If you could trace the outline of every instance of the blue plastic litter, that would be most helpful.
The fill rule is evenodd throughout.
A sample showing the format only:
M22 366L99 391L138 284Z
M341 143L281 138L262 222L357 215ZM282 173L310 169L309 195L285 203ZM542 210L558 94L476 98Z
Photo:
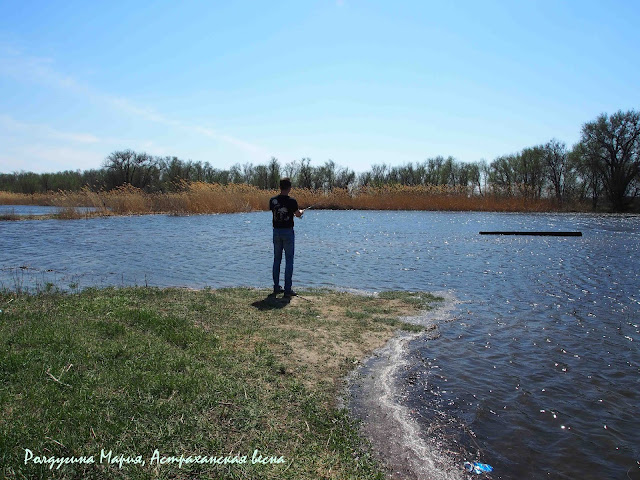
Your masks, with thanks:
M468 471L477 474L488 473L492 471L494 468L487 464L476 462L464 462L464 468Z

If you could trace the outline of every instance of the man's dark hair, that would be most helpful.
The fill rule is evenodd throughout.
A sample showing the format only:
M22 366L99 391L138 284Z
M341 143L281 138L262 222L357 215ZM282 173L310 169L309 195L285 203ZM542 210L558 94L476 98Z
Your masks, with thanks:
M281 179L279 185L281 190L286 190L290 188L291 188L292 185L290 179L287 177Z

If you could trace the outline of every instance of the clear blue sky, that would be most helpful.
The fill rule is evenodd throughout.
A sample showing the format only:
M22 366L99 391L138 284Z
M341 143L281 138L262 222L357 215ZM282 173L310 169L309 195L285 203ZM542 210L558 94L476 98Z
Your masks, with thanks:
M360 172L377 163L396 165L449 154L461 161L490 160L557 137L570 146L579 139L581 125L601 114L640 107L640 1L374 1L352 0L232 2L204 1L121 2L0 0L0 173L24 170L37 172L97 168L111 151L128 148L156 155L173 155L226 168L236 163L265 163L274 155L282 164L308 156L316 166L329 159Z

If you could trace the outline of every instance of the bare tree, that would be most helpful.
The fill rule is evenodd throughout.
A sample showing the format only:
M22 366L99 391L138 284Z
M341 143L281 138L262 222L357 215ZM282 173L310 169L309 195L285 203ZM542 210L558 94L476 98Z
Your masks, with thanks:
M594 121L583 124L581 141L586 155L593 161L600 175L607 196L611 204L612 209L617 212L625 210L630 201L629 195L637 195L637 189L631 189L638 177L640 168L640 114L632 110L625 112L619 111L612 115L602 114Z
M299 166L298 162L294 160L295 161L288 162L283 168L286 177L290 178L292 182L295 182L295 180L298 174L299 170Z
M515 173L515 181L523 197L530 197L539 198L541 197L545 182L544 152L542 146L525 147L520 154L516 156Z
M514 169L515 159L516 155L505 155L497 158L490 164L489 182L494 190L498 193L511 196L513 192L513 186L515 182L515 174Z
M566 193L566 182L568 173L568 154L566 144L556 139L553 139L544 146L543 152L543 156L545 164L547 177L554 190L555 196L558 203L562 203L565 199Z
M105 160L104 165L108 172L107 179L109 188L120 186L125 184L129 184L139 188L145 188L148 184L150 177L147 170L153 166L155 161L151 156L145 153L137 153L129 149L111 153Z
M272 157L269 163L268 168L268 188L272 189L276 189L279 187L280 173L280 166L276 157Z
M310 164L311 159L307 158L302 158L300 161L300 167L298 173L298 187L303 188L311 189L313 185L313 170Z

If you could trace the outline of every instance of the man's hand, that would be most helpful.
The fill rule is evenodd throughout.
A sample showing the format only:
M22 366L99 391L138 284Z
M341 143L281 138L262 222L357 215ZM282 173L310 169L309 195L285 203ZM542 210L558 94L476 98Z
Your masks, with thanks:
M304 209L300 210L301 209L297 210L294 214L296 217L301 218L305 210Z

